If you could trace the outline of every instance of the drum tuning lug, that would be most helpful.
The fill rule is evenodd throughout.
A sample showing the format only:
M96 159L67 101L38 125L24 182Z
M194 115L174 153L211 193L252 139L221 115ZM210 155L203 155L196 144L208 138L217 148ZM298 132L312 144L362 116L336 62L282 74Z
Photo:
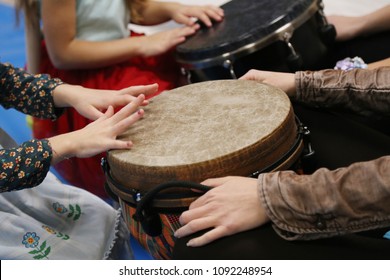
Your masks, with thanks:
M319 34L321 39L324 44L328 46L332 45L335 41L336 35L336 30L333 24L329 24L329 23L326 18L324 11L324 6L323 1L319 0L318 5L319 9L317 15L317 20L319 23Z
M292 37L292 33L290 32L286 32L288 31L284 32L282 38L283 36L283 40L286 42L289 42Z
M134 199L136 202L140 202L142 198L141 192L140 194L139 192L134 195Z
M261 172L260 171L256 171L252 173L252 175L251 173L249 177L254 178L258 178L258 176L259 176Z
M311 133L307 126L301 125L300 124L299 130L299 134L301 134L305 141L306 140L310 140L310 135Z
M304 135L310 135L310 131L307 126L302 125L300 128L300 133L302 133Z
M300 70L301 70L303 63L301 55L296 52L293 46L290 41L290 40L292 37L292 33L288 32L285 32L283 35L283 39L287 46L290 52L290 53L287 58L287 63L290 70L294 72Z
M107 169L107 161L105 157L102 157L101 160L101 166L105 172Z
M318 6L321 11L323 11L324 7L324 2L323 4L322 0L318 0Z
M336 34L336 30L333 24L328 24L323 26L320 29L320 36L323 43L329 46L335 42Z
M314 151L311 145L311 139L310 135L311 133L308 127L304 126L305 125L300 125L298 133L302 135L303 141L305 145L306 151L304 154L304 157L306 157L310 156L314 154Z
M293 53L287 57L287 62L289 69L293 72L295 72L303 69L302 68L303 63L302 58L299 54Z
M237 77L234 70L232 61L230 60L225 60L223 63L223 67L229 70L231 78L233 79L237 79Z
M191 84L192 82L191 72L182 67L181 68L181 72L184 77L185 75L188 84Z
M302 136L304 145L304 149L302 153L302 161L304 168L306 172L310 173L314 170L315 162L315 151L312 146L311 143L310 131L307 126L301 125L300 124L299 131L299 132Z

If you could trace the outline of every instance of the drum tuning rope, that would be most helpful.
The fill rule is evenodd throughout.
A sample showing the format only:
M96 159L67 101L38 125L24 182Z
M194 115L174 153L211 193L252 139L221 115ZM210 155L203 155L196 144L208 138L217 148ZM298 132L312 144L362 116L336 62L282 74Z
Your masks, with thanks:
M133 219L141 223L142 228L144 232L151 236L159 236L162 232L162 227L161 220L157 212L153 211L152 206L152 202L156 195L161 192L171 188L177 188L194 189L205 193L206 192L211 189L211 187L189 181L170 181L157 186L153 189L146 193L142 198L137 205L135 214L133 215Z

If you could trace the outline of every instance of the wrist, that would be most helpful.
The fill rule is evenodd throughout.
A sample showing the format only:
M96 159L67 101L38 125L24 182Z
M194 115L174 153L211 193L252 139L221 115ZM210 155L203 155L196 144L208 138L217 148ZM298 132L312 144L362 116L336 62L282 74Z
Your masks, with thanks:
M284 83L282 88L288 96L290 98L294 98L296 94L296 87L295 74L293 73L286 73L284 74L285 76Z
M52 159L51 164L55 164L63 160L68 159L74 156L75 155L72 142L69 137L72 132L70 133L63 134L56 136L52 137L48 139L49 145L51 147L52 151Z
M154 35L148 35L146 36L141 36L131 37L127 39L129 44L129 48L127 49L131 50L131 57L146 57L150 56L149 51L151 45L153 45L153 42L151 42L151 37L149 37Z
M176 11L178 11L183 5L179 3L170 2L166 2L165 9L167 17L169 17L169 19L174 19Z
M74 104L73 97L74 97L80 94L80 90L81 91L83 87L82 86L78 86L66 84L61 84L54 89L53 94L53 98L55 106L55 107L60 108L69 107L73 107L73 102Z

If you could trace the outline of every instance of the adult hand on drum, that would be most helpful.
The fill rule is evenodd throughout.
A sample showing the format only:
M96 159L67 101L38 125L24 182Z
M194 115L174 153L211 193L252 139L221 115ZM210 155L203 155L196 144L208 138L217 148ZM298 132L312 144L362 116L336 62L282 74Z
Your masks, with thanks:
M224 14L223 9L217 6L209 5L200 6L192 5L183 5L179 4L175 9L172 9L172 14L171 16L174 21L180 24L184 24L188 26L192 26L196 22L194 22L193 18L196 18L202 22L208 27L212 27L212 20L219 22L223 20Z
M291 73L276 72L256 70L252 69L238 79L245 80L251 80L271 85L277 87L286 92L289 97L294 97L296 92L295 79L295 74Z
M143 117L144 111L138 108L145 102L145 97L142 93L131 102L116 113L114 113L114 107L109 106L106 112L94 122L79 130L49 138L49 142L53 152L52 165L64 159L72 157L87 158L111 149L127 149L131 148L133 144L130 140L122 140L116 139L118 135L122 134L124 132L133 124L138 120Z
M186 246L196 247L205 245L217 239L237 233L255 228L264 224L270 221L260 200L257 185L257 179L242 177L225 177L223 178L209 179L201 183L210 187L215 187L200 197L191 204L188 211L183 212L180 218L180 222L183 226L175 232L175 237L179 238L190 235L201 230L210 229L209 231L199 237L191 239Z
M142 86L134 86L122 89L123 90L101 90L91 89L79 86L63 84L56 87L53 93L53 97L56 107L72 107L82 115L88 119L95 120L104 115L103 111L112 106L114 107L123 106L136 100L136 97L142 94L146 96L150 95L156 92L158 88L158 84L154 84ZM144 106L148 104L148 100L144 100L141 105Z

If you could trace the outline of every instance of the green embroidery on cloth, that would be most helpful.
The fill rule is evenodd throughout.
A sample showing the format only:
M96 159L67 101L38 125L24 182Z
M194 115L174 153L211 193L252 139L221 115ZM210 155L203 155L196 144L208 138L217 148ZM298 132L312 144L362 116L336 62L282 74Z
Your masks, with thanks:
M51 250L52 247L47 245L47 241L45 240L40 246L39 244L40 238L41 240L40 236L38 236L36 232L28 232L23 236L22 243L26 248L34 248L34 250L28 252L29 254L34 255L33 258L36 259L45 259L43 258L49 259L48 256L50 254ZM45 230L49 233L54 235L58 238L62 239L63 240L69 240L70 236L66 234L59 232L52 228L46 225L42 225L42 228Z
M51 247L50 246L46 246L46 241L44 241L39 247L39 243L40 237L34 232L27 232L23 237L22 244L24 244L26 248L36 248L28 253L35 256L32 257L35 259L44 259L44 258L48 259L48 255L49 255L51 251Z
M47 232L52 234L59 238L64 240L68 240L70 238L69 235L65 234L64 234L60 232L55 231L54 229L48 226L44 225L42 225L42 229L43 227Z
M46 247L46 242L45 240L39 248L39 250L34 250L29 252L29 254L33 254L35 256L32 258L37 259L41 259L45 258L48 259L48 256L51 250L51 248L50 246Z
M58 202L54 202L56 203L53 203L53 208L57 213L62 214L68 213L66 218L70 218L74 220L74 221L78 220L81 216L81 214L83 214L79 205L77 204L73 205L71 204L70 203L68 208Z
M73 218L74 222L75 221L79 219L82 213L81 210L80 206L77 204L74 206L70 204L69 206L70 212L67 217L70 218L74 217Z
M52 249L52 247L48 245L46 240L40 244L40 236L38 236L36 232L26 232L22 240L22 244L27 248L33 248L34 250L27 252L32 255L34 259L49 259L49 255ZM52 206L55 212L61 214L61 215L66 214L66 218L72 219L73 221L77 221L81 217L82 213L81 208L78 204L69 204L68 208L58 202L54 202ZM64 233L57 231L53 228L46 225L42 225L42 228L47 232L54 235L58 238L65 240L69 240L70 236Z

